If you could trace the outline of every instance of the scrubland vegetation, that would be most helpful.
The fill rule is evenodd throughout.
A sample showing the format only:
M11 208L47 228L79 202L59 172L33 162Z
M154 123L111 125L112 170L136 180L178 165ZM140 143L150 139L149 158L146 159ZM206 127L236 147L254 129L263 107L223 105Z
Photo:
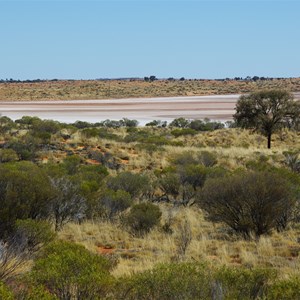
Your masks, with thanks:
M300 134L296 127L292 129L282 128L272 134L272 149L267 149L266 137L247 129L236 128L234 123L223 124L209 121L175 119L170 125L156 120L140 128L134 120L106 121L95 124L78 121L71 125L29 116L13 121L6 117L0 117L0 235L0 299L300 299L300 243L299 209L300 159Z
M243 79L241 78L233 79L213 80L187 79L175 80L171 78L164 80L143 80L139 79L115 80L55 80L43 81L39 80L24 82L20 82L12 80L4 81L0 81L0 100L12 101L35 100L60 100L93 99L107 99L137 97L159 97L209 95L232 94L239 94L248 93L260 89L287 89L293 92L300 91L300 78L294 78L279 79L273 78L261 78L256 77Z

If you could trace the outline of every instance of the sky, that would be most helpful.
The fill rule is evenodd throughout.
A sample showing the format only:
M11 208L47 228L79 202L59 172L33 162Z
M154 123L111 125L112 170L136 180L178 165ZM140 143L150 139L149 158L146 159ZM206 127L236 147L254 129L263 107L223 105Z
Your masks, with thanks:
M9 0L0 0L0 79L10 78L23 80L30 79L86 79L109 78L140 77L154 75L159 78L216 78L256 76L277 77L300 77L300 0L261 0L211 1L167 0L111 1L68 0L64 1L54 0L19 1Z

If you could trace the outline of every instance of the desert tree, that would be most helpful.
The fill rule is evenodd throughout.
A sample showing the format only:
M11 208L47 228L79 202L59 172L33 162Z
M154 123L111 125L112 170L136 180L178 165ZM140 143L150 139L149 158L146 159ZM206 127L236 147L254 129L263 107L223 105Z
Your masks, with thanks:
M53 195L49 201L48 207L49 211L48 213L51 218L53 218L55 226L55 231L59 230L67 223L73 220L81 220L85 216L86 206L86 202L85 198L81 196L80 192L79 187L68 179L64 177L60 178L50 178L53 189Z
M242 95L239 99L236 105L236 112L234 115L234 119L238 127L251 128L261 133L267 137L268 141L267 145L270 150L271 146L271 138L273 133L284 127L290 128L296 125L300 117L300 106L299 102L294 101L292 94L284 90L273 89L275 90L264 90L251 93L247 95Z

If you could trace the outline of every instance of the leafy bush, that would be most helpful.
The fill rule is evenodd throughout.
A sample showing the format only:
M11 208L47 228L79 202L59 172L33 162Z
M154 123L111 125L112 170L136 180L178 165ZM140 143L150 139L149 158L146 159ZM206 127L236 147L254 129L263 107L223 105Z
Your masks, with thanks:
M199 203L202 208L207 211L210 219L217 222L224 222L234 230L249 238L252 232L257 236L269 233L273 228L278 229L285 228L291 216L295 200L291 187L286 179L277 174L268 172L246 172L244 173L239 173L233 176L213 179L207 181L199 195Z
M12 149L0 149L0 162L3 163L12 161L16 161L20 159L19 158L16 152Z
M9 148L15 151L17 154L20 160L34 160L36 157L37 145L34 143L30 143L29 140L28 140L24 142L18 141L12 140L14 141L9 142L7 146Z
M284 280L276 281L271 285L268 292L267 299L274 300L283 300L281 299L287 300L291 300L300 299L300 278L298 277L294 277Z
M49 292L44 286L36 284L37 283L32 282L32 280L26 278L22 278L19 282L21 286L19 290L16 293L16 299L29 300L59 300L59 298Z
M14 298L14 297L11 291L6 287L4 283L0 281L0 299L7 300L13 300Z
M100 199L100 203L104 206L107 211L107 215L110 219L114 217L114 216L130 207L132 204L132 200L130 195L128 192L121 190L114 191L110 190L106 190L101 196Z
M216 154L215 154L211 152L205 151L201 151L199 155L198 154L198 158L202 165L204 165L206 167L212 167L217 164L217 158Z
M26 219L30 218L34 219L41 218L47 218L47 207L48 201L51 196L52 191L49 179L42 169L30 162L20 162L8 163L0 165L0 199L1 203L0 212L0 237L3 237L13 231L15 223L17 219Z
M176 137L178 137L184 135L194 135L198 133L196 130L189 128L184 128L180 129L176 129L171 131L171 134L175 136Z
M126 191L130 194L132 198L135 198L141 195L147 188L148 190L148 179L145 175L136 174L128 172L121 172L123 173L119 173L116 177L112 177L108 178L107 183L108 188L109 188L115 191L120 190Z
M211 299L211 275L208 268L205 264L195 263L175 263L171 264L162 264L155 267L151 270L120 279L116 285L114 299L126 299L130 300L139 299L150 299L157 300L161 299L168 300L208 299Z
M124 219L125 224L129 227L132 232L133 233L141 236L147 233L156 225L160 222L160 219L162 214L158 206L155 205L151 203L141 203L133 206L128 214Z
M146 122L145 126L151 126L155 127L164 128L167 126L167 121L155 120L152 121L147 123Z
M86 202L85 198L80 195L79 187L63 176L62 178L51 178L51 182L53 191L53 196L49 199L48 208L48 215L54 220L55 230L56 231L60 230L64 225L72 220L78 221L82 220L85 215L86 208Z
M48 244L53 241L56 236L52 229L50 224L45 221L28 219L26 220L17 220L15 227L14 238L20 247L26 249L30 252L35 252L41 249L41 247Z
M181 118L177 118L172 121L169 125L169 127L188 128L190 124L190 120L188 120L184 118L180 117Z
M109 272L111 266L108 260L101 256L91 253L82 246L73 243L61 241L57 241L48 245L43 252L43 254L35 263L30 276L36 284L44 286L49 291L60 299L103 299L106 295L112 283L113 279Z
M75 155L69 155L71 156L67 156L63 161L62 165L65 169L69 175L73 175L77 172L82 161L82 160L79 156Z
M251 269L232 267L223 267L218 270L214 276L215 278L214 287L215 293L217 293L221 299L261 299L265 299L264 297L267 291L270 282L276 278L276 271L269 269L261 269L257 268Z

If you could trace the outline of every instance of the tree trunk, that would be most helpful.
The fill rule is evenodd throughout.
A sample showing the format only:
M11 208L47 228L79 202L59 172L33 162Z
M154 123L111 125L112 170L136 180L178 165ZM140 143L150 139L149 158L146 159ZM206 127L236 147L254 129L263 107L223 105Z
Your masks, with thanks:
M268 149L272 148L271 147L271 134L270 132L267 136L268 140Z

